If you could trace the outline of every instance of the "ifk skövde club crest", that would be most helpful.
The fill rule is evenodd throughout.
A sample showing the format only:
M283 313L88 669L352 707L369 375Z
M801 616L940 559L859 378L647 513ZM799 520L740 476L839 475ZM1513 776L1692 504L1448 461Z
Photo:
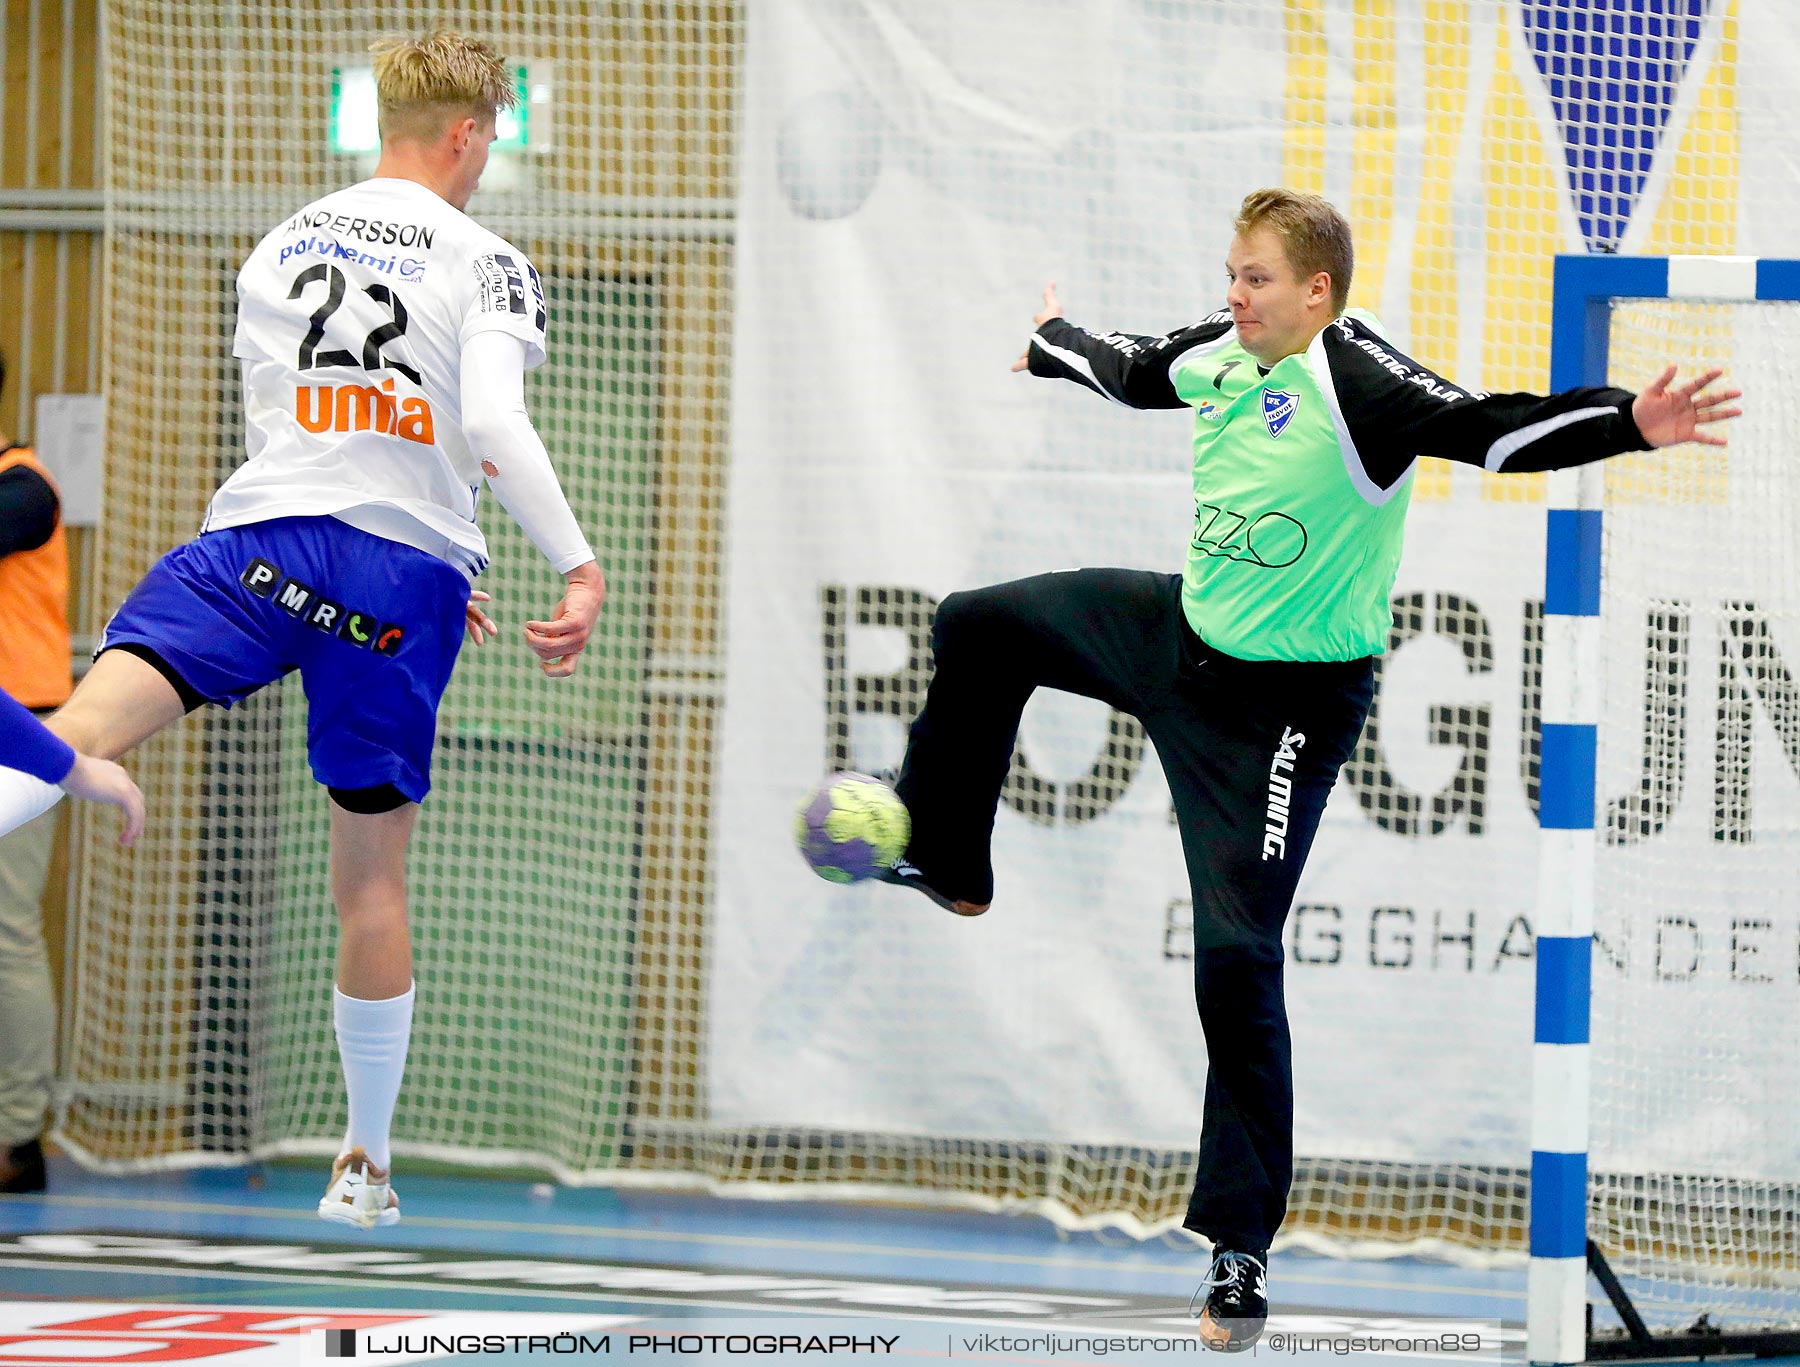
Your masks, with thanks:
M1297 393L1270 389L1262 393L1262 406L1264 421L1272 438L1279 438L1291 421L1297 411L1299 397Z

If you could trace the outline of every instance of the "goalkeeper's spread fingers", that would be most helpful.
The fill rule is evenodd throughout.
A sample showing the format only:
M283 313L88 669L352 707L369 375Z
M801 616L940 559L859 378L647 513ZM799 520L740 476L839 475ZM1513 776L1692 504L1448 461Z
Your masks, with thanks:
M1699 375L1676 391L1677 395L1684 398L1693 396L1724 374L1722 368L1713 368ZM1665 373L1670 376L1674 374L1675 367L1671 365Z

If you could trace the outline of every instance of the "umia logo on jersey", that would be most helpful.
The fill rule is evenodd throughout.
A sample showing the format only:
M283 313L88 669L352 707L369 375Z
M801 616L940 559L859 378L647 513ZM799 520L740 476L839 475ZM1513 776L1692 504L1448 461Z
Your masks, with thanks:
M305 430L317 434L329 431L343 433L370 430L426 445L435 443L432 409L426 400L415 396L397 400L393 378L383 381L380 387L353 384L300 386L296 389L296 419Z

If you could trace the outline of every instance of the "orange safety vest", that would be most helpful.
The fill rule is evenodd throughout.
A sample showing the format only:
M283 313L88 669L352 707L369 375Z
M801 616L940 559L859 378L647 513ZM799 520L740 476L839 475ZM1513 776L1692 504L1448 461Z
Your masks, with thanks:
M66 543L59 509L56 525L49 539L37 549L0 556L0 686L26 707L39 710L60 706L72 693L70 630L67 623L68 575ZM21 464L35 471L56 489L55 480L29 448L15 446L0 452L0 473Z

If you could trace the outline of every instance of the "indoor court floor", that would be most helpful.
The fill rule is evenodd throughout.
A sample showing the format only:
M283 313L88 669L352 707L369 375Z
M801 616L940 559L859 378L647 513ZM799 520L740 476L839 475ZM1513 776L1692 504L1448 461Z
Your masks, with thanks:
M601 1361L865 1359L872 1354L912 1360L1037 1363L1192 1361L1199 1352L1186 1306L1207 1264L1198 1250L1095 1233L1065 1234L1043 1219L872 1206L546 1187L519 1181L401 1175L402 1223L364 1234L314 1217L325 1165L281 1165L122 1178L93 1176L57 1159L48 1195L0 1198L0 1363L272 1362L321 1360L354 1352L387 1360L465 1362L558 1355ZM1272 1269L1273 1317L1255 1357L1302 1361L1346 1356L1341 1340L1383 1338L1403 1346L1451 1332L1482 1335L1479 1352L1351 1350L1361 1361L1522 1359L1524 1269L1479 1270L1411 1259L1351 1262L1295 1252L1277 1255Z

